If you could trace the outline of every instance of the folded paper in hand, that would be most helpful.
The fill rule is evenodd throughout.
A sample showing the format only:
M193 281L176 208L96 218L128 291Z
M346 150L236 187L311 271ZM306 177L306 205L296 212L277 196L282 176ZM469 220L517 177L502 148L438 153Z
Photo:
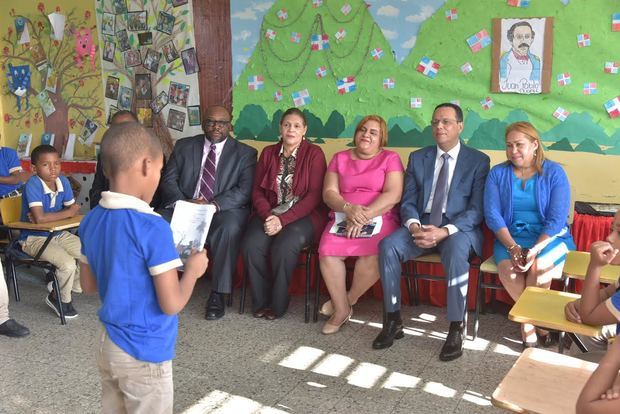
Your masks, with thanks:
M369 238L377 234L381 231L382 225L382 219L381 215L376 217L372 218L370 223L363 226L359 234L356 238ZM330 233L343 237L347 236L346 229L347 223L346 218L346 214L342 212L335 212L335 218L334 225L330 228Z
M170 225L173 233L173 240L180 257L183 261L194 251L202 250L205 244L207 236L213 216L216 210L215 206L211 204L201 204L188 202L180 200L175 203L175 207Z

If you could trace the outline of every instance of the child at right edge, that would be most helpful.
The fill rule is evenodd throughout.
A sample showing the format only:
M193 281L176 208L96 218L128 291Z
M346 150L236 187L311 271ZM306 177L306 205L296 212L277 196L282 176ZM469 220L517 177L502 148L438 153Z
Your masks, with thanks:
M179 279L176 269L182 265L174 245L170 225L150 208L149 204L158 185L163 164L162 148L158 139L136 122L112 126L104 135L101 146L101 156L105 175L110 181L110 191L103 192L100 203L83 220L80 226L80 235L82 243L81 272L82 289L86 293L99 292L102 304L98 316L103 325L97 344L97 362L101 376L103 413L173 413L173 391L172 362L178 329L177 313L181 311L190 298L197 279L205 272L208 262L206 251L195 252L187 259L183 276Z

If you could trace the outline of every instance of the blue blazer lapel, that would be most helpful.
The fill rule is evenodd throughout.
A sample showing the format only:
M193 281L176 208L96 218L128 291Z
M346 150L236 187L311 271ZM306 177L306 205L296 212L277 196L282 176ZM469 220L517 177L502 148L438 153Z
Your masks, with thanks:
M216 195L220 193L222 188L227 188L227 184L222 181L232 176L232 170L235 166L231 160L234 156L236 142L229 136L226 141L219 159L217 168L216 173L216 187L214 192Z
M435 162L437 151L436 147L432 147L426 154L424 158L423 165L424 176L423 197L423 205L419 207L419 211L420 215L423 214L429 199L433 181Z
M458 155L450 186L448 193L448 201L449 201L454 191L459 191L459 184L463 177L464 171L468 168L470 163L469 158L470 153L463 143L461 141L461 148Z

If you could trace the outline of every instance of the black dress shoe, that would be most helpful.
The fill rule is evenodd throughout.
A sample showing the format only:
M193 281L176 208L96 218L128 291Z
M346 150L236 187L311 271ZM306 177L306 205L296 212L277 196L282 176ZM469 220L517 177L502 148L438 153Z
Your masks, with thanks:
M30 334L30 332L28 328L18 323L13 319L8 319L7 321L0 325L0 335L4 335L10 337L21 337L26 336Z
M259 309L259 310L252 313L253 317L258 318L262 318L264 317L267 310L267 308L261 308L263 309Z
M388 312L386 316L386 320L384 321L382 330L372 343L372 349L382 349L390 347L395 339L400 339L404 337L403 326L399 310L394 312Z
M451 322L448 335L439 355L439 359L443 361L450 361L458 358L462 355L463 341L463 335L464 331L462 322Z
M271 309L268 308L264 310L264 318L267 320L274 320L278 318L274 311Z
M225 313L224 294L212 291L207 302L206 313L206 320L215 320L223 317Z

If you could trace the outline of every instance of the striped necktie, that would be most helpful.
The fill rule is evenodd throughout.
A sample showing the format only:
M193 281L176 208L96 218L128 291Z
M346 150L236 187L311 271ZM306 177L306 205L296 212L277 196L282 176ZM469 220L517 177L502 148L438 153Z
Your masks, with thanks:
M204 200L208 201L212 201L214 194L215 188L216 166L215 144L211 144L209 153L205 162L203 168L201 179L200 194Z
M451 156L447 153L442 154L443 163L438 176L431 208L429 223L435 226L440 227L442 223L443 207L447 193L448 187L448 161Z

